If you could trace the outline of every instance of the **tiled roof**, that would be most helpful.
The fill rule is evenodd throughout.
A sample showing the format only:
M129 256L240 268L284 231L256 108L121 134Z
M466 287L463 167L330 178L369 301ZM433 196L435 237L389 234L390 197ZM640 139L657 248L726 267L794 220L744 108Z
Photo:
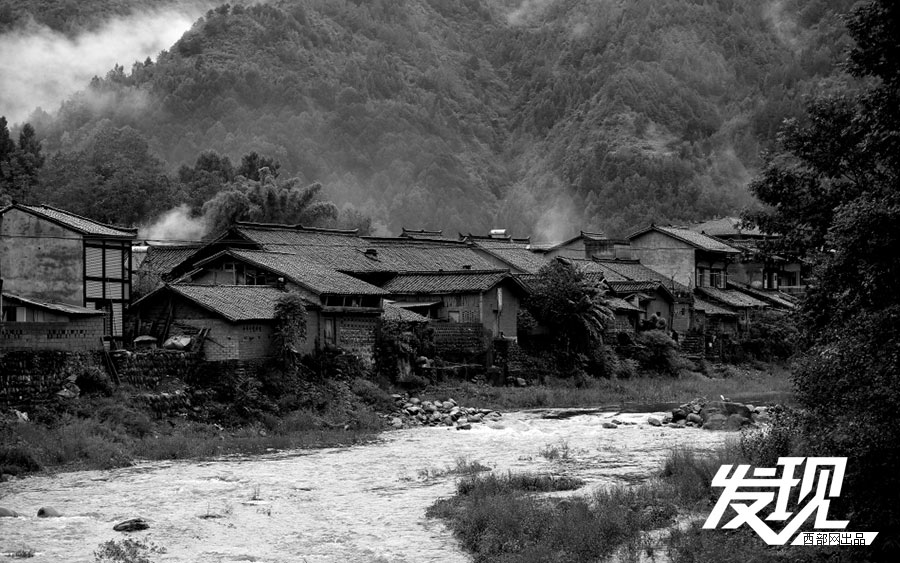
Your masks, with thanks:
M257 320L270 320L274 318L274 312L277 301L288 293L273 287L265 286L227 286L172 284L164 287L233 322Z
M644 312L641 308L634 305L624 299L617 297L608 296L605 298L610 307L617 311L625 311Z
M415 272L401 273L385 284L384 288L395 294L442 294L472 292L483 292L495 286L503 280L511 277L508 272L500 270L490 271L459 271L420 273Z
M715 219L689 225L687 228L698 233L703 233L715 237L726 237L726 238L747 236L756 237L764 236L762 232L756 227L744 228L739 227L741 220L739 217L722 217L724 218Z
M144 271L162 274L168 273L175 267L199 249L201 245L150 245L147 249L145 257L139 269Z
M282 228L239 225L235 229L239 235L268 251L293 254L311 262L345 272L376 272L456 270L467 266L476 269L489 269L495 266L465 244L455 241L422 240L395 238L360 237L344 232L286 227Z
M731 307L740 308L745 308L756 307L765 308L769 306L768 304L739 291L735 290L723 289L707 287L699 287L695 290L706 297Z
M708 315L730 316L735 317L736 313L727 309L695 296L694 307L697 310L703 311Z
M383 295L389 293L383 289L322 265L304 260L294 254L259 251L231 250L227 254L246 262L282 275L307 288L318 294L369 295Z
M105 224L52 207L44 205L35 206L20 204L14 204L6 208L3 212L12 208L16 208L46 219L87 236L122 238L135 239L137 234L137 229L123 228Z
M779 308L791 310L796 308L796 304L793 298L789 295L776 290L763 290L752 288L744 284L731 281L727 282L728 287L747 294L760 300L765 301Z
M475 240L472 247L495 257L519 271L534 274L549 262L542 254L533 251L530 244L500 240Z
M33 307L72 316L92 316L105 314L102 310L93 309L69 304L44 301L39 299L15 295L3 292L3 297L4 305L8 305L12 303Z
M614 281L649 281L653 280L658 281L664 285L667 289L683 292L690 292L690 288L680 283L676 282L660 273L642 264L636 260L626 260L616 259L606 260L598 259L593 261L607 274L607 280Z
M407 309L398 306L390 301L384 301L384 311L381 317L386 320L417 323L428 323L428 318Z
M616 293L652 292L659 288L662 284L661 282L654 280L648 281L607 281L607 285Z
M715 238L684 228L669 226L650 225L652 226L637 232L629 236L629 240L633 239L650 231L655 230L673 237L699 249L714 252L720 252L733 254L741 251Z

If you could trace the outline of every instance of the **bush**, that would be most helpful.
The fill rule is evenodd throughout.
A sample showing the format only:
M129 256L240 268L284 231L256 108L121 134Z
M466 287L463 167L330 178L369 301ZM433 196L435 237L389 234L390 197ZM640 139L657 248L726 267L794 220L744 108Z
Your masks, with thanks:
M629 349L629 356L635 360L642 369L671 376L676 376L683 362L678 353L678 344L662 331L656 330L649 330L637 334L635 338L635 345Z
M0 474L18 475L28 473L41 471L41 466L35 458L30 450L23 447L16 446L0 448Z
M389 393L381 388L373 382L359 378L355 378L351 385L351 391L367 404L371 406L375 409L382 412L390 412L395 408L395 404L394 400Z
M773 311L762 311L752 321L746 338L742 344L745 353L752 359L764 361L779 361L787 360L795 353L798 339L798 331L792 318L785 314Z
M84 394L99 394L107 397L112 396L114 390L114 386L108 374L100 368L93 366L89 366L80 371L77 376L75 383Z

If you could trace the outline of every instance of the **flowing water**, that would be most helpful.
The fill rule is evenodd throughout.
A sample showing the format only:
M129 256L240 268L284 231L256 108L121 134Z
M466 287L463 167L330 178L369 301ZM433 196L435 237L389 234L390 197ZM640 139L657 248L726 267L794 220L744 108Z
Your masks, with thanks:
M28 547L36 552L33 562L90 562L99 543L128 536L111 530L117 522L140 516L150 522L150 529L129 535L165 547L167 553L152 557L156 561L200 562L470 562L442 522L424 517L426 508L439 497L452 495L456 476L435 477L436 471L453 467L460 457L492 467L495 472L526 471L573 475L584 478L591 487L642 481L655 471L672 447L682 446L699 451L716 447L726 439L725 433L648 426L646 413L608 413L552 410L509 413L496 423L474 425L471 431L458 431L453 428L414 428L387 433L381 441L367 445L198 462L148 463L118 470L76 472L0 483L0 505L17 511L26 517L0 519L0 554ZM64 515L59 518L40 519L35 516L41 506L53 507ZM561 455L568 449L568 459L549 460L540 451L555 447ZM626 423L615 429L602 429L602 423L613 418Z

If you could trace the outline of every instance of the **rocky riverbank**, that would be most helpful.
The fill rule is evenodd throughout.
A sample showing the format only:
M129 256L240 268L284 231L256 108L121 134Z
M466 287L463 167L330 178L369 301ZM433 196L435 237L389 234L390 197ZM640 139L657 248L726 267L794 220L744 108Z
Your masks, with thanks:
M454 426L459 430L470 430L472 425L488 421L495 421L501 418L501 413L490 409L481 409L459 406L455 400L451 398L444 400L423 400L418 397L411 397L407 395L393 394L396 408L393 412L383 415L392 428L400 428L418 426Z
M673 409L662 418L652 416L648 418L648 424L655 426L667 426L679 428L692 427L714 430L736 431L746 427L751 427L769 420L768 407L736 402L725 399L718 401L710 401L705 398L696 398Z

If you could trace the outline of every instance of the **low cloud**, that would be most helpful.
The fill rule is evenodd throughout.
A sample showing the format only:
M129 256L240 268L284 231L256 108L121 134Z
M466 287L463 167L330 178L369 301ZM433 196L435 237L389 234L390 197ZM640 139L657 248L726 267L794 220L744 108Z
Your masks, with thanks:
M95 30L70 37L33 22L0 36L0 113L12 123L21 123L38 107L51 112L56 111L61 102L86 87L94 76L103 76L117 64L124 66L127 73L135 61L142 61L149 57L153 58L176 42L201 14L202 7L195 6L147 13L138 13L110 20Z

